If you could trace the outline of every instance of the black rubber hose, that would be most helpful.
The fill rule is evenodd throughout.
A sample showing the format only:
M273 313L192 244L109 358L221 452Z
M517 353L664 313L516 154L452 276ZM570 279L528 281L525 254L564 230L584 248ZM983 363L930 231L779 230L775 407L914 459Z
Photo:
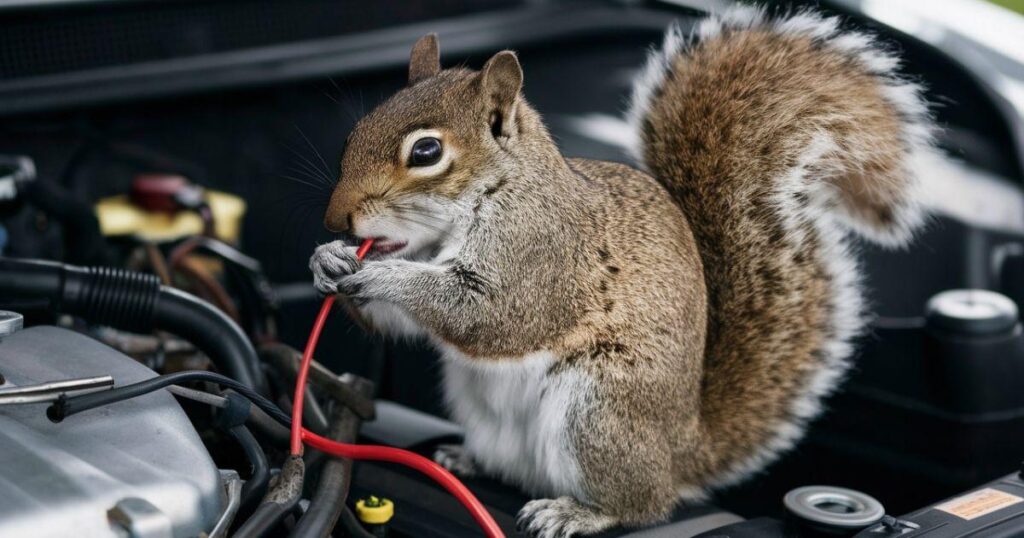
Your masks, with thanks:
M332 458L324 464L314 495L307 510L297 523L291 535L294 538L326 538L331 534L345 508L345 502L349 491L353 461L346 458ZM359 417L351 410L345 407L341 407L332 426L331 436L334 440L353 444L358 433L360 422ZM372 382L357 377L351 385L354 392L368 398L373 392Z
M267 441L276 446L283 447L287 447L290 440L290 430L284 426L278 421L260 408L255 406L251 410L246 423L258 433Z
M252 474L242 487L242 507L251 506L264 495L270 476L268 461L266 455L253 435L244 425L232 426L228 431L242 448L252 467Z
M272 440L281 440L285 445L290 437L291 417L277 405L265 397L235 380L217 373L201 370L190 370L162 375L131 384L121 386L108 390L70 397L63 395L47 409L47 416L54 422L59 422L72 415L88 410L141 396L169 386L198 381L211 382L235 391L257 407L249 412L246 418L246 422L261 431L268 433ZM325 435L327 430L319 431L306 427L318 435Z
M255 511L233 535L236 538L259 538L266 535L289 513L295 508L301 498L305 467L301 457L290 456L286 461L275 483Z
M116 268L100 267L82 267L46 261L0 258L0 295L5 301L46 300L54 311L81 316L91 322L134 332L146 332L156 329L168 331L192 343L209 357L219 369L236 380L265 394L266 387L255 350L242 330L225 314L208 303L182 291L161 285L156 276Z
M266 393L266 386L255 350L242 329L229 318L225 313L201 299L171 287L161 286L154 313L154 328L165 330L189 341L209 356L219 368L223 368L228 375L254 388L261 393Z
M110 258L105 240L101 233L99 221L92 206L69 191L43 178L39 178L26 184L26 196L32 204L62 224L66 260L72 263L95 264L109 264Z
M328 394L336 401L352 410L363 420L370 420L374 419L375 409L372 395L364 396L358 394L336 374L315 360L310 364L309 377L310 381ZM297 373L302 357L302 353L286 344L276 343L262 345L258 353L261 361L291 373L292 381Z
M192 370L162 375L142 381L108 390L70 397L62 396L47 409L47 415L53 422L59 422L72 415L91 409L137 397L173 385L197 381L211 382L227 388L233 389L264 411L275 420L287 428L291 425L290 417L269 400L249 387L223 375L208 371Z
M291 537L314 538L325 538L330 535L339 518L349 491L351 477L352 461L347 459L332 458L323 464L318 482L309 506L305 514L300 519L292 533ZM359 421L353 414L347 413L352 417L344 421L348 423L355 423ZM335 438L348 442L352 442L352 437L345 439ZM346 429L356 430L346 425Z
M299 363L288 359L292 353L297 353L301 360L301 354L286 345L277 344L263 347L258 351L258 356L262 362L272 366L279 374L283 374L283 380L288 388L293 387L298 373ZM323 432L327 432L329 428L327 416L312 390L311 385L307 384L305 388L305 405L303 411L303 421L311 428ZM286 389L283 393L287 394L291 392Z

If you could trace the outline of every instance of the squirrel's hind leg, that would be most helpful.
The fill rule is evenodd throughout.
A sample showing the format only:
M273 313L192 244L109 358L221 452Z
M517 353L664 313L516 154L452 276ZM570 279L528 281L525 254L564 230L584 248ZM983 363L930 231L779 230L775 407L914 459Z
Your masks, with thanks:
M560 497L555 499L539 499L528 502L519 512L517 519L517 528L539 538L564 538L597 533L617 525L619 521L613 516L603 514L585 505L570 497Z
M568 496L531 501L522 508L517 519L518 526L537 538L564 538L594 534L619 525L630 527L641 526L664 520L679 501L679 489L673 476L672 451L668 438L657 420L652 420L643 406L616 405L606 392L605 405L582 416L574 437L575 453L579 454L584 477L586 497L582 501ZM630 386L645 394L665 394L650 387ZM632 413L639 406L640 416Z

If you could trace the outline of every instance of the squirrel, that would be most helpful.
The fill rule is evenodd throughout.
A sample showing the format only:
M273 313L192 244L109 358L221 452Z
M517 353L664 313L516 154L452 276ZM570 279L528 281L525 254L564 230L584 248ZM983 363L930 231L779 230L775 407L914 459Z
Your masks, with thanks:
M920 87L897 74L899 60L867 34L840 30L839 19L804 10L775 17L756 7L741 7L705 19L688 38L672 25L635 82L628 117L642 171L622 164L563 157L536 110L522 97L523 72L515 52L499 51L479 70L440 67L437 36L427 34L412 48L407 85L359 121L345 143L339 181L330 198L324 225L353 239L376 239L366 261L356 260L354 243L338 240L317 247L310 263L317 289L350 297L364 316L383 333L427 338L441 352L444 396L452 417L467 429L463 445L441 447L434 459L455 473L493 475L533 495L517 516L524 530L545 537L592 534L617 525L638 526L664 520L680 502L699 500L758 471L794 444L843 374L867 315L852 240L856 235L894 249L909 242L924 218L915 163L934 150L931 116Z

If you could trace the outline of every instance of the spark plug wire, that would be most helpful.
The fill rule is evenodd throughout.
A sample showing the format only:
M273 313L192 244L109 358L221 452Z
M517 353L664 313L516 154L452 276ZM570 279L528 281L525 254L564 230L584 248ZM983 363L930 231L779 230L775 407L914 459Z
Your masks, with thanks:
M402 464L426 475L452 494L466 507L488 538L504 538L505 535L491 515L476 497L460 480L447 470L431 460L412 452L392 447L341 443L322 437L302 427L303 404L309 368L321 333L335 301L335 296L328 296L324 300L315 321L304 350L301 364L297 375L293 403L290 442L290 451L293 456L301 456L304 441L314 448L334 456L360 460L382 461ZM363 241L356 253L357 260L362 260L373 246L373 238Z

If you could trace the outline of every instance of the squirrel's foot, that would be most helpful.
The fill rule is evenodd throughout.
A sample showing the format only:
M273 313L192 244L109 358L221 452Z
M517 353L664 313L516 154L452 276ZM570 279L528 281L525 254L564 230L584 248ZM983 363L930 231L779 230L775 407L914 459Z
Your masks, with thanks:
M448 444L443 444L438 446L433 456L434 461L449 471L458 476L468 478L473 477L478 475L478 470L476 464L462 445Z
M314 285L322 294L329 295L338 293L338 284L343 277L354 273L359 270L361 264L356 255L357 247L348 245L341 241L334 241L317 247L309 262L309 266L314 276Z
M561 497L554 499L541 499L528 502L519 512L517 519L517 528L531 534L537 538L565 538L593 534L605 530L618 524L618 520L614 517L599 513L570 497Z

